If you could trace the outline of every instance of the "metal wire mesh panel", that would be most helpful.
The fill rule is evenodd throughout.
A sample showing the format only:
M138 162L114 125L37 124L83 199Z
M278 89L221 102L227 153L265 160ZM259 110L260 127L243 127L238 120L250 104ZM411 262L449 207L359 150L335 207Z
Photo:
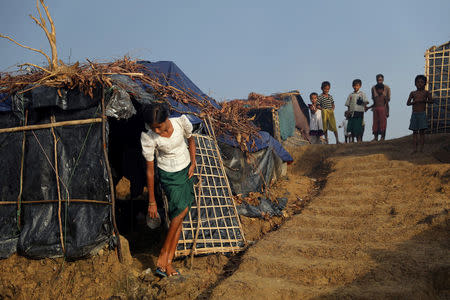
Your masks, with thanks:
M450 42L448 42L438 47L434 46L427 50L425 54L426 63L425 70L425 74L428 79L428 84L427 88L431 92L434 102L432 105L427 104L428 131L432 133L443 133L450 132L450 111L449 107L450 103L450 74L449 70L450 48Z
M196 153L197 165L195 174L199 180L194 189L195 191L196 200L183 222L183 229L177 247L176 256L184 256L192 253L196 254L236 252L242 250L245 245L245 241L240 221L232 196L230 185L227 178L217 144L214 138L204 135L194 134L196 142Z

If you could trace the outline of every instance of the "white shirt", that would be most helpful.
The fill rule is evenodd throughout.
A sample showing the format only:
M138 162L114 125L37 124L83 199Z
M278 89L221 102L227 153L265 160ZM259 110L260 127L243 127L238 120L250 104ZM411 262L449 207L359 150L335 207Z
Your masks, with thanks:
M346 119L344 119L341 123L339 127L342 127L344 132L344 136L349 135L351 134L348 132L347 131L348 120Z
M190 162L190 156L186 139L191 137L193 128L192 125L185 115L180 116L182 117L173 118L169 118L169 120L172 124L174 131L170 137L163 137L150 130L141 134L142 153L147 161L153 161L156 155L157 166L161 169L167 172L176 172L181 170L188 166Z
M345 106L349 107L349 111L354 112L364 112L365 110L365 105L363 104L367 104L369 103L368 99L365 94L365 93L360 90L357 93L353 92L349 95L345 104ZM357 104L358 99L362 99L362 104Z

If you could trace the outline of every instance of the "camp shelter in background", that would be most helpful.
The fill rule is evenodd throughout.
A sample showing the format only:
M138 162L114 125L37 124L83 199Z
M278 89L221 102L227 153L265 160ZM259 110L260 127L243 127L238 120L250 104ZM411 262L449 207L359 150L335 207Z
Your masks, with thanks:
M432 95L434 101L433 105L427 104L428 131L432 133L445 133L450 132L450 70L449 66L450 56L450 41L439 46L434 46L428 49L425 54L425 76L428 78L427 89Z
M303 145L309 143L309 115L308 108L298 90L288 92L271 94L272 96L285 102L286 103L277 109L271 106L254 108L248 114L256 116L253 122L263 130L267 132L274 137L278 141L284 145Z
M237 143L233 144L228 141L223 137L218 137L219 145L226 170L232 189L235 194L239 194L246 195L250 192L260 192L265 193L266 189L275 180L285 175L287 168L287 163L292 161L292 158L284 147L294 147L310 143L304 133L309 133L309 118L308 109L298 91L290 91L292 92L272 94L273 97L284 102L279 108L269 104L258 104L258 107L252 107L252 101L240 100L241 105L248 106L248 117L252 118L255 125L261 128L260 134L260 138L256 140L255 145L248 145L249 152L243 152L237 147Z

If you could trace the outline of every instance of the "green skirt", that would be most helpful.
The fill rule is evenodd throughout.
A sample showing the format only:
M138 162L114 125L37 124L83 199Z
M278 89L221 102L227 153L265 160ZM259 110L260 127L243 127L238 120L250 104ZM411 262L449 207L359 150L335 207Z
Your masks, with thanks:
M363 122L363 118L361 117L353 117L348 120L347 128L347 132L350 132L353 136L357 137L358 136L362 136L363 132L363 128L362 124Z
M159 168L158 169L160 181L163 189L168 199L168 213L171 220L182 212L188 207L190 208L195 197L194 193L193 184L193 178L188 179L188 172L190 165L190 163L187 167L180 171L176 172L167 172Z

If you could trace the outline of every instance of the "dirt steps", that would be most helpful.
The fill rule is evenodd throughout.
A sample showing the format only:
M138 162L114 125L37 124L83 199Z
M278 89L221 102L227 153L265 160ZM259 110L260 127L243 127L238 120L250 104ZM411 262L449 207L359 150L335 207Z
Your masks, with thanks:
M332 165L326 184L320 194L298 215L291 218L278 230L267 235L247 251L235 273L216 285L211 294L213 299L316 299L355 298L381 299L410 298L438 298L440 291L435 289L429 273L437 267L450 265L450 257L446 255L449 244L444 242L438 243L432 241L445 235L449 223L448 218L443 217L437 228L418 223L428 216L437 214L449 205L448 195L437 192L442 184L438 178L431 178L428 174L433 172L434 161L428 159L428 166L423 166L426 158L420 158L420 165L415 164L414 159L400 160L403 149L391 143L338 145L328 158Z

